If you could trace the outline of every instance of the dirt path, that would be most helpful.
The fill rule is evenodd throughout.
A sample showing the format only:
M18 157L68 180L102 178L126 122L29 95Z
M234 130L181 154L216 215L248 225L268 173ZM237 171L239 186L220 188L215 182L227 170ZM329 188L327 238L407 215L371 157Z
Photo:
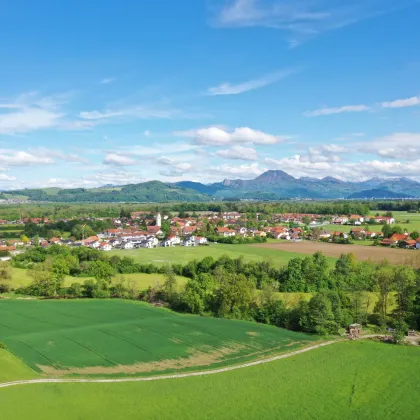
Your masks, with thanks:
M233 366L222 368L197 372L193 372L181 374L155 376L131 378L107 379L58 379L54 378L50 379L38 379L14 381L2 383L0 383L0 388L5 388L13 386L52 383L111 383L134 382L152 381L170 379L175 379L207 375L216 374L235 370L272 362L278 360L304 353L322 347L330 345L334 343L341 342L341 340L332 340L298 350L282 354L269 358L255 361Z
M394 264L398 264L406 262L411 259L420 256L420 252L416 252L416 250L411 250L390 248L379 246L378 247L357 245L348 245L327 243L306 241L294 242L270 243L260 244L250 246L277 250L282 251L306 254L312 254L320 250L324 255L337 258L342 254L353 253L357 259L362 260L383 261L381 260L387 259Z

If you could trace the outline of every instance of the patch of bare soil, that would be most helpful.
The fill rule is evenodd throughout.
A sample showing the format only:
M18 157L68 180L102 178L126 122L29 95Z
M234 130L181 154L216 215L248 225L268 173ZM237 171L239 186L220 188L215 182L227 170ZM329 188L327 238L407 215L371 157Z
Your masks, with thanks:
M342 254L352 253L360 260L370 260L378 262L387 259L394 264L399 264L406 263L417 257L417 250L411 250L394 248L366 246L360 245L350 245L303 241L302 242L270 243L251 245L255 247L271 249L282 251L306 254L312 254L318 251L329 257L338 257Z
M243 346L237 345L237 346L221 348L207 352L203 351L194 351L189 358L170 359L146 363L138 363L134 365L120 365L104 367L105 366L79 367L72 367L65 369L56 369L52 366L36 365L45 373L51 375L78 374L82 375L99 374L114 374L123 373L130 374L147 372L162 371L173 369L182 369L192 367L208 366L223 361L226 356L231 355L242 350Z

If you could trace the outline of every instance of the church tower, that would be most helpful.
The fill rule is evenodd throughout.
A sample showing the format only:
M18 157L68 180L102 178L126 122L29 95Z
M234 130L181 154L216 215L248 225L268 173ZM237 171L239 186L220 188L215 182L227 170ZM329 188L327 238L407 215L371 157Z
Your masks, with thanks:
M156 218L156 226L162 227L161 226L161 215L159 212Z

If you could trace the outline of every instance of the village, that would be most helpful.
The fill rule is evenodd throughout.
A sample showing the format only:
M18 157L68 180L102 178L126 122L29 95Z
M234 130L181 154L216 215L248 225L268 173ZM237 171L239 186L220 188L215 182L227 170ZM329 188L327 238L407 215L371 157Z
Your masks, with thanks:
M370 216L350 215L328 216L316 214L300 214L294 213L266 215L260 214L253 215L253 219L248 219L246 214L237 212L203 212L182 217L142 211L131 213L129 217L123 217L110 219L98 218L88 218L80 220L82 231L81 238L66 236L39 237L7 239L0 240L0 251L12 254L20 253L24 247L35 246L47 247L54 244L75 247L89 247L103 251L182 246L186 247L205 246L210 242L239 243L251 243L272 240L300 242L305 240L338 243L342 244L372 240L374 245L403 248L420 249L420 238L407 231L391 233L396 222L392 216ZM56 223L68 223L72 220L62 219L58 221L45 218L25 218L13 221L0 220L0 225L24 226L29 223L47 227ZM85 236L85 228L91 221L108 221L111 227ZM384 226L388 226L390 234L384 234ZM348 231L341 229L348 226Z

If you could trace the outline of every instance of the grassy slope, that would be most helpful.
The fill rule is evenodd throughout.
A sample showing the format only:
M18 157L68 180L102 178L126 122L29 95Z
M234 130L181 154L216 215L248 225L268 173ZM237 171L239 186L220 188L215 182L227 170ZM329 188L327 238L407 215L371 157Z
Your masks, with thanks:
M403 347L365 342L344 342L319 349L287 359L267 364L216 375L152 382L113 384L48 384L0 389L0 401L3 417L11 420L95 418L108 419L122 418L129 419L192 419L196 420L229 419L378 419L420 419L417 400L420 390L420 349L411 347Z
M31 369L31 368L18 358L10 353L4 349L0 349L0 382L5 382L18 379L30 379L35 378L38 376L36 372Z
M110 255L128 256L132 258L137 262L146 264L151 263L158 265L170 262L172 263L185 264L190 261L196 259L198 260L210 256L216 259L223 255L228 255L233 258L237 258L243 256L246 261L264 261L271 260L276 267L287 264L289 260L295 257L304 257L305 255L297 253L271 249L255 247L248 245L211 244L210 246L194 247L177 247L149 249L123 250L117 250L109 252ZM336 258L328 258L329 262L333 263Z
M128 281L132 281L135 283L139 290L144 290L151 286L155 285L157 282L164 283L165 279L164 275L160 274L155 274L136 273L132 274L126 274L122 276ZM12 281L2 281L8 284L15 288L22 286L27 286L33 281L26 269L13 268L12 277ZM64 286L69 286L73 283L81 283L92 278L66 276L64 282ZM181 276L177 276L178 285L182 286L186 283L187 279Z
M27 363L35 370L39 370L38 365L82 368L93 366L113 367L120 365L148 364L148 370L138 370L137 373L151 371L176 370L180 367L175 363L157 368L150 363L161 361L179 361L195 357L200 352L206 357L202 367L236 363L263 354L292 350L317 339L316 337L255 323L177 314L164 309L155 308L150 305L128 301L113 300L33 301L4 300L0 302L0 338L9 350ZM113 373L102 370L100 373Z

